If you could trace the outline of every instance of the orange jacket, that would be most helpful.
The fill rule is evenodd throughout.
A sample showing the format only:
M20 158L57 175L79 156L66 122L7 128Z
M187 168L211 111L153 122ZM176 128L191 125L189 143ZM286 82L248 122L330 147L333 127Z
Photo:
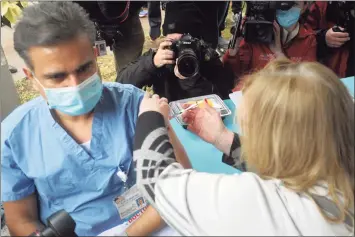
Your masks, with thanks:
M320 58L323 64L331 69L341 78L346 77L347 69L347 64L349 56L349 49L346 44L339 48L332 48L326 47L319 50L324 50L328 51L327 56ZM316 31L321 30L327 30L336 25L332 22L327 21L327 17L326 17L328 2L324 1L316 1L310 6L310 11L304 27L312 29ZM325 39L321 40L325 43ZM325 34L321 37L325 37Z
M256 70L259 70L266 66L271 60L276 58L275 54L270 49L269 45L265 44L252 43L248 43L243 39L240 44L238 52L235 56L231 56L228 51L223 57L223 62L230 65L234 72L236 82L238 82L233 91L240 90L243 83L237 81L244 75L251 73ZM286 56L293 61L297 62L304 61L316 61L316 40L315 33L311 30L307 30L300 24L298 35L289 42L283 46L283 51Z

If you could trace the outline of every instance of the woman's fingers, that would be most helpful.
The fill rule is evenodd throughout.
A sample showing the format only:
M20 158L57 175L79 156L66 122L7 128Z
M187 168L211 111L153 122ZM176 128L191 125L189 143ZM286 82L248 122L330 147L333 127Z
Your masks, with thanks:
M193 111L187 111L185 112L181 115L182 117L183 122L188 124L192 123L196 116L196 113Z
M168 102L167 98L163 97L159 99L161 100L158 102L163 103L169 104L168 103Z
M184 104L181 104L181 107L184 109L188 108L191 104L186 104L188 103Z
M154 99L160 99L159 95L155 94L151 97Z

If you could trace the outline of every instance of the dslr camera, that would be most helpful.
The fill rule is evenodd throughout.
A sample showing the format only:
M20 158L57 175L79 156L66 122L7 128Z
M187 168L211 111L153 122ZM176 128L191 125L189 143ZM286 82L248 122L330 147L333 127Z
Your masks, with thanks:
M243 27L242 34L244 37L246 42L255 43L264 43L268 44L274 41L273 23L276 18L276 10L282 10L286 11L293 7L297 3L294 1L247 1L246 19Z
M47 219L47 226L43 229L41 231L37 230L28 236L43 236L47 237L48 236L65 237L69 236L70 237L78 237L75 232L76 223L75 222L69 214L65 210L61 210L54 213L49 217Z
M198 74L200 69L200 65L201 63L209 61L213 59L218 58L217 52L201 39L195 38L188 34L183 34L181 38L177 41L173 41L171 47L170 45L170 49L174 52L176 59L176 64L181 75L185 77L192 77Z
M351 36L354 32L355 12L355 2L345 1L329 1L328 4L326 15L327 20L332 22L336 24L335 25L332 29L336 32L342 32L341 28L340 27L344 28L344 32L348 32Z

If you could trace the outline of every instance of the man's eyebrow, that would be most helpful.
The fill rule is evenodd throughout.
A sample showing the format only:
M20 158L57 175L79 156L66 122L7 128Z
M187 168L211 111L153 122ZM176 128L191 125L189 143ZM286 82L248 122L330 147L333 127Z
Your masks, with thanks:
M56 72L52 73L44 74L43 77L47 79L52 79L61 78L65 77L68 73L69 72Z
M91 60L83 64L78 67L77 68L75 71L78 71L84 68L92 65L93 64L93 60Z
M68 75L71 72L60 71L58 72L48 73L43 75L44 78L49 79L58 78L62 78ZM91 60L79 66L75 69L75 73L76 72L82 69L83 68L90 66L92 63L93 65L93 60Z

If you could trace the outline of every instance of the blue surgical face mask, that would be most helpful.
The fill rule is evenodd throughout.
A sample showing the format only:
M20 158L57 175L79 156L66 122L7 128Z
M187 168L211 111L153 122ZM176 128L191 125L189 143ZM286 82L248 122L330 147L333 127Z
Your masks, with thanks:
M48 104L50 109L55 109L64 113L71 116L77 116L85 114L91 111L96 105L101 98L103 85L97 72L77 86L70 87L56 88L46 88L35 78L39 84L43 89L46 95Z
M277 22L284 28L288 28L297 23L300 17L301 9L298 7L293 7L286 11L281 10L277 10L276 13Z

